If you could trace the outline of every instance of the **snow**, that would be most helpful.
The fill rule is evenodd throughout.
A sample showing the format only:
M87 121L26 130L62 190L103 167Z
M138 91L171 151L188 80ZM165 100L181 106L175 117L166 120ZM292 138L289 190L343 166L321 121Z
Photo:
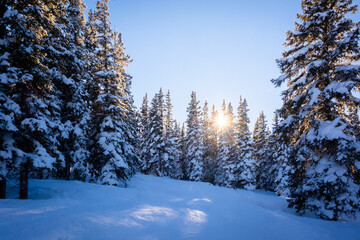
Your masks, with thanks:
M297 216L292 210L287 209L285 200L270 193L255 191L237 190L213 186L206 183L180 181L137 174L131 181L128 188L121 188L74 181L44 180L29 180L29 200L22 200L12 199L0 200L0 240L17 239L47 239L127 239L278 239L324 239L328 240L337 239L360 239L360 223L326 221L314 218ZM9 193L10 197L14 197L14 193Z

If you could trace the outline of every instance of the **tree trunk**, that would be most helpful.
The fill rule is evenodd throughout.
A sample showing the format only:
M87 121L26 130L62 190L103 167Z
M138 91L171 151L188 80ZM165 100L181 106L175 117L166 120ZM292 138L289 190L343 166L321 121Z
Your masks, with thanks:
M23 164L20 171L20 199L28 199L28 173L29 171L28 166L27 164Z
M6 197L6 180L5 178L1 180L0 181L0 199L5 199Z

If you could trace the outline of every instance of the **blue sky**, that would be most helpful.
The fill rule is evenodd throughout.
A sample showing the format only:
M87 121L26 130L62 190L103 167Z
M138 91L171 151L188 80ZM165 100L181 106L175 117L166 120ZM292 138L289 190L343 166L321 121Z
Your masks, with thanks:
M128 69L128 73L133 76L133 85L132 89L136 106L140 107L142 99L146 92L150 98L162 87L164 91L170 90L174 107L174 117L181 122L186 121L186 110L190 97L191 91L195 90L202 106L205 100L220 108L223 99L231 102L236 110L240 94L247 99L249 106L249 115L252 127L262 109L271 124L274 110L281 106L281 89L274 87L269 80L281 75L274 59L281 57L286 31L293 29L297 14L301 9L301 0L293 0L166 0L110 0L109 6L111 15L110 19L114 27L123 34L123 38L126 50L133 60ZM95 0L85 0L88 8L95 8ZM359 4L360 0L354 1Z

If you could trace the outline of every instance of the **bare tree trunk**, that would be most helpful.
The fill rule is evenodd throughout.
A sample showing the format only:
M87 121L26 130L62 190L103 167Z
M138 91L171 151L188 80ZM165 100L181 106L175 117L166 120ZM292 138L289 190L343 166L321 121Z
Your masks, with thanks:
M20 171L20 199L28 199L28 175L29 171L28 164L26 164L26 163L22 165Z
M4 178L5 179L1 179L0 182L0 199L5 199L6 197L6 179Z

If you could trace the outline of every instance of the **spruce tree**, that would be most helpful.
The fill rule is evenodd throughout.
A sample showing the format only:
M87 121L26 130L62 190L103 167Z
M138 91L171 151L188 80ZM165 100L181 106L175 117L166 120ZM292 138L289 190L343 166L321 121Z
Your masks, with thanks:
M2 27L1 40L1 89L1 125L2 137L0 141L1 154L0 154L2 166L9 166L15 171L19 173L20 185L20 199L28 198L28 177L30 173L39 174L41 178L49 175L55 161L61 160L61 155L57 149L59 145L58 138L60 131L60 126L57 103L54 99L54 80L50 72L51 65L46 59L52 44L49 37L59 30L55 22L57 18L56 11L57 2L53 1L44 2L34 0L30 1L9 1L5 2L6 12L2 7L1 29Z
M260 176L263 170L262 168L267 160L267 155L268 147L267 142L269 133L267 130L267 122L264 115L263 111L262 111L257 119L255 123L255 125L252 138L253 142L253 147L254 149L253 156L256 161L256 173L257 185L260 185Z
M122 146L121 146L124 158L127 160L129 166L131 166L131 176L134 172L139 166L139 155L136 149L139 144L139 132L138 128L139 124L137 115L137 111L135 106L133 96L131 91L132 85L132 77L126 73L125 67L132 61L129 55L125 54L125 48L122 39L122 35L116 31L115 31L113 35L114 53L115 51L114 58L115 68L119 74L119 87L121 90L121 96L119 100L119 104L120 110L118 116L121 123L119 132L122 133Z
M186 152L186 170L188 177L189 175L189 180L194 181L201 181L203 174L203 161L202 163L203 155L203 150L201 140L202 133L201 131L200 114L200 110L199 103L196 98L196 93L193 91L191 95L191 100L188 106L187 111L188 115L186 123L187 125L187 130L185 138Z
M147 152L147 157L143 159L142 165L142 169L146 174L150 174L158 176L163 176L165 169L165 163L164 158L166 154L165 149L166 132L165 119L165 108L164 95L161 88L159 92L153 97L152 102L151 108L149 114L149 120L148 135L147 139L145 143L145 149L142 150Z
M150 124L149 126L150 120L150 114L149 116L150 111L148 98L147 94L146 94L143 99L142 105L140 109L140 151L139 149L141 165L142 167L147 163L148 163L150 159L150 155L147 147L148 145L148 141L150 137ZM141 169L141 170L146 171L146 167L145 169Z
M235 185L235 187L245 188L251 190L255 188L256 184L256 164L255 160L253 156L254 151L253 146L251 139L251 134L249 130L249 125L250 121L248 117L248 108L247 101L240 96L240 100L239 105L237 110L236 129L236 137L238 157L238 172L234 172L237 179Z
M279 165L278 161L282 150L277 140L278 138L277 132L276 130L278 126L279 120L277 111L275 111L274 115L272 131L267 140L267 147L266 151L265 156L259 164L259 176L258 187L267 191L275 191L276 187L276 181L278 174Z
M173 120L172 113L172 109L173 107L171 101L171 97L170 92L169 90L166 96L166 100L165 104L166 106L165 127L166 132L165 143L165 157L164 161L165 167L164 171L165 175L174 178L179 175L179 158L178 153L176 147L176 142L175 121Z
M227 121L226 107L226 103L224 99L220 111L214 120L215 122L215 127L218 133L218 152L216 162L216 173L215 182L217 185L224 186L225 184L225 172L226 170L224 169L226 160L227 160L228 151L227 140L227 136L226 132L228 127L226 123Z
M216 148L217 144L217 140L213 133L214 133L215 130L212 125L212 121L209 115L209 108L208 103L209 102L205 101L202 113L201 121L202 123L202 142L204 154L203 155L203 165L204 163L203 170L204 172L202 181L203 180L205 182L209 182L213 184L215 183L215 181L216 155L217 151Z
M55 95L53 101L58 103L57 108L54 108L53 113L58 112L61 123L62 133L59 137L60 144L59 149L63 158L56 163L57 177L68 179L73 178L85 180L88 176L88 168L86 160L89 155L87 148L87 128L89 117L89 113L87 101L87 92L84 83L90 79L84 67L86 53L84 47L84 42L85 20L84 14L85 6L81 0L72 0L70 1L58 1L54 12L56 15L56 21L59 28L52 32L48 40L51 44L48 51L47 60L53 80L55 88Z
M183 142L184 138L182 134L182 131L178 122L175 121L174 131L175 135L175 143L174 141L175 150L174 148L176 159L175 157L174 168L171 177L175 179L183 179L184 175L183 167L184 157L184 146Z
M239 172L238 169L238 164L235 132L233 108L230 102L226 108L224 100L224 105L222 110L224 115L226 118L226 126L221 131L219 143L219 151L218 158L221 163L221 167L223 174L223 180L219 184L229 187L235 187L236 182L236 178L237 178L235 174Z
M94 50L93 56L89 56L89 64L92 74L91 84L89 87L91 106L91 130L90 134L91 142L91 155L90 155L93 178L103 184L115 185L119 185L119 179L125 183L131 176L135 170L134 160L136 159L133 143L129 142L132 137L133 127L129 126L129 115L131 108L129 102L129 97L126 91L126 78L129 77L123 70L123 66L127 64L128 60L127 56L122 56L122 46L117 42L109 20L108 4L108 0L96 1L96 11L90 14L89 20L93 21L88 24L87 34L92 38L88 43L89 48Z
M290 193L289 206L294 208L301 214L311 211L322 218L336 220L345 215L354 215L359 206L359 183L355 176L359 173L360 157L359 139L354 135L356 128L352 123L351 108L358 108L360 101L354 93L360 88L359 79L360 66L355 64L359 59L359 23L355 23L347 16L359 10L352 0L302 0L302 13L298 15L299 21L295 23L295 30L287 32L285 46L289 49L283 52L283 58L277 60L283 75L272 82L277 86L287 82L287 88L283 93L283 105L280 111L280 116L284 119L279 125L279 141L284 144L292 144L288 162L290 168L288 186Z

